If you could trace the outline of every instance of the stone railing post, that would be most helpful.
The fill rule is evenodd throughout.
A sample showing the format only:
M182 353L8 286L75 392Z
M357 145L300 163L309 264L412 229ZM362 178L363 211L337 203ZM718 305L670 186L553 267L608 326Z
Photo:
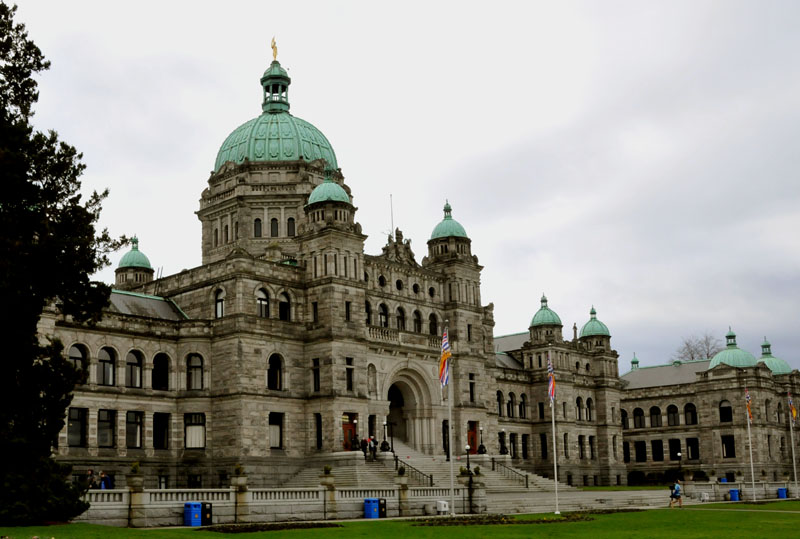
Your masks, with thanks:
M323 507L323 518L324 520L337 518L337 505L336 498L335 477L331 474L324 474L319 476L321 489L322 489Z
M234 514L234 522L237 523L241 521L248 522L250 511L247 484L247 476L243 474L241 475L235 475L231 477L231 487L234 491L235 501Z
M128 510L128 523L129 527L147 527L148 523L144 489L143 490L144 476L137 474L130 474L126 476L126 481L128 488L129 503Z
M397 476L394 479L395 486L398 492L398 504L399 516L406 516L410 515L409 493L408 482L408 476Z

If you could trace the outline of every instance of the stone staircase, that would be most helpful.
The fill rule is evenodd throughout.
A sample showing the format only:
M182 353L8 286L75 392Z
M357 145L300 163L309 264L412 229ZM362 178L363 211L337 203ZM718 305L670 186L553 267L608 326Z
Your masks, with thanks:
M384 488L393 486L395 473L393 462L390 458L382 457L379 453L379 459L374 462L370 460L365 462L361 453L354 452L346 455L346 459L336 459L334 455L331 459L332 473L337 488ZM320 486L320 476L323 472L324 463L302 469L283 484L282 488L314 488Z

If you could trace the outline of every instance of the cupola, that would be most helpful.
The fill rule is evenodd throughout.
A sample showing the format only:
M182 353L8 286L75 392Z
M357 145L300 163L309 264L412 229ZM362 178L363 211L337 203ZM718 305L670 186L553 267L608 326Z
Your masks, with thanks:
M708 370L712 369L718 365L723 364L734 367L740 368L744 368L756 366L757 362L753 355L746 351L739 348L736 343L736 335L729 326L729 331L726 335L726 348L717 353L712 359L709 365Z
M634 351L633 357L631 361L631 370L635 370L639 368L639 360Z
M352 228L355 209L347 192L342 186L332 178L337 172L327 168L324 181L313 189L304 208L309 230L317 230L329 226L343 227L348 229Z
M764 363L771 371L775 375L787 374L791 373L792 370L789 364L784 360L773 356L771 352L771 346L765 337L761 346L762 350L762 354L757 363Z
M135 235L131 240L131 250L126 253L121 259L115 272L116 276L115 287L121 289L131 289L143 283L152 281L153 277L154 271L147 256L138 249L139 243L138 239Z
M531 342L535 344L558 342L562 341L562 323L559 316L553 310L548 307L548 302L547 297L543 294L541 298L541 307L534 315L529 326Z
M580 332L580 341L587 350L610 350L610 333L607 326L597 318L594 306L591 307L590 314L590 320L584 324Z
M432 260L437 260L456 259L462 257L471 257L471 241L462 225L452 217L452 208L447 200L443 209L444 213L444 217L441 222L436 225L428 242L429 251L428 258Z

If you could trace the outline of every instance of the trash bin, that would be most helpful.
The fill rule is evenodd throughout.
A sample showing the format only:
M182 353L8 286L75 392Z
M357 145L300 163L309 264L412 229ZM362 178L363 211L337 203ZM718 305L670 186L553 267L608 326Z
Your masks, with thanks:
M212 517L212 503L208 502L202 502L202 509L201 522L202 526L209 526L213 524Z
M447 514L449 511L449 505L448 501L440 500L436 502L436 508L437 514Z
M730 497L730 501L740 501L740 493L738 489L730 489L729 492Z
M371 519L377 519L379 516L378 498L364 498L364 518Z
M787 497L787 488L778 488L777 490L777 494L779 499L786 499Z
M387 516L387 500L384 498L380 498L378 502L378 506L379 510L378 509L379 518L386 518Z
M186 502L184 505L184 526L189 526L196 527L201 526L201 516L202 508L200 502Z
M723 477L721 478L719 478L720 483L728 483L727 478Z

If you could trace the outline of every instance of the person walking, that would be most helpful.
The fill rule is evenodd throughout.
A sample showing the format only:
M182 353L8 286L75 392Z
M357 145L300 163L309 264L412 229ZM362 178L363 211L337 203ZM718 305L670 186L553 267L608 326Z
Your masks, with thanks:
M671 496L671 500L668 508L673 508L675 502L677 501L680 508L682 508L682 489L681 484L679 479L676 479Z
M92 469L88 469L86 477L86 488L92 490L90 489L95 489L99 488L94 474Z

